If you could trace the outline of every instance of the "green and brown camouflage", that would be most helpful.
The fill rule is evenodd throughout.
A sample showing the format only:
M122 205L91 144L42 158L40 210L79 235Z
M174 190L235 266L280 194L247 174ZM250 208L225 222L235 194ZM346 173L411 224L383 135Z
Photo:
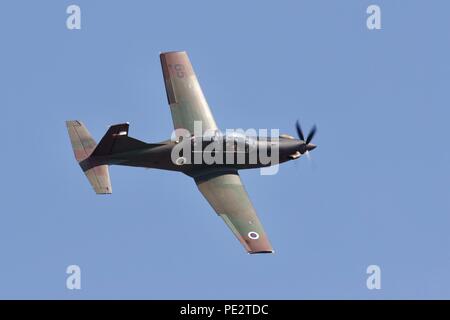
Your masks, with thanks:
M71 142L75 157L88 179L95 192L98 194L108 194L112 193L111 183L109 174L108 165L96 165L95 158L89 158L98 145L91 136L87 129L82 122L74 120L76 121L66 121L66 124Z
M193 134L195 121L201 122L203 131L212 130L218 130L217 126L198 81L195 73L186 52L170 52L160 54L160 57L167 97L170 108L175 129L183 128L189 131Z
M211 174L196 178L195 181L200 191L217 213L225 222L237 238L249 253L264 253L273 252L272 247L266 236L264 229L258 218L255 210L240 179L239 174L236 172Z
M108 169L108 165L117 165L161 169L181 172L193 178L200 191L216 212L224 221L249 253L272 253L273 249L239 176L238 170L264 167L296 159L316 147L310 142L315 132L315 128L305 139L299 125L296 126L301 139L295 139L291 136L283 135L271 142L255 139L254 142L257 150L276 143L277 163L267 163L259 160L255 163L248 162L246 156L244 163L226 162L213 164L179 161L184 156L173 161L172 156L176 147L181 143L195 143L197 137L192 137L186 140L168 140L157 143L147 143L128 136L129 123L112 125L97 145L81 121L66 121L67 127L75 157L95 191L100 194L107 194L112 192ZM194 121L200 121L204 132L208 130L218 130L217 126L200 86L187 54L183 52L163 52L160 56L167 96L175 129L185 129L194 134ZM234 159L240 151L236 148L231 150ZM191 149L191 157L195 151Z

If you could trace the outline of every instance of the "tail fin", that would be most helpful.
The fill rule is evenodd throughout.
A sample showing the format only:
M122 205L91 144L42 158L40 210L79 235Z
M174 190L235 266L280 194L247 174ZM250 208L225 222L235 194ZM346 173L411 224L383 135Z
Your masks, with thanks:
M76 160L77 160L92 186L97 194L108 194L112 193L112 189L109 174L108 165L95 165L94 161L90 161L90 157L98 145L96 143L82 122L78 121L66 121L66 124L72 145Z
M103 137L95 149L92 154L93 157L101 156L105 156L122 153L124 152L146 148L150 145L146 143L128 136L129 127L129 123L123 123L110 126L108 130Z

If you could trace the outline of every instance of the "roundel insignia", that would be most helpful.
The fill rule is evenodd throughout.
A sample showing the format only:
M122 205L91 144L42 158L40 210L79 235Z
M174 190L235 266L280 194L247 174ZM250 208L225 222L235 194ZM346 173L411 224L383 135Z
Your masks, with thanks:
M186 162L186 158L182 157L176 159L176 164L180 166L180 165L184 165Z
M248 237L251 239L255 240L259 239L260 236L259 235L257 232L252 231L248 233Z

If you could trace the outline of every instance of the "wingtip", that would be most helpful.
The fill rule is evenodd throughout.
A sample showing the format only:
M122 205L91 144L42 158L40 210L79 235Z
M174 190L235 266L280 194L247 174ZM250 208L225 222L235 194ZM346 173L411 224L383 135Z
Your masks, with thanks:
M107 188L102 188L97 190L94 188L95 193L98 195L107 195L112 194L112 188L110 187L105 187Z
M161 52L160 50L159 55L162 56L163 56L171 54L184 54L182 53L186 54L186 51L182 50L178 51L174 50L176 51L167 51Z
M262 250L258 251L249 251L248 254L273 254L276 252L273 250Z
M74 126L79 126L83 125L81 121L79 120L66 120L65 123L67 127Z

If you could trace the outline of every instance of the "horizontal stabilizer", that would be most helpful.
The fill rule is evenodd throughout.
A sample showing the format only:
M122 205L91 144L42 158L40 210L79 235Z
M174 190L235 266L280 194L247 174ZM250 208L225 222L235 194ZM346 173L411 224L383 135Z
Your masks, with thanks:
M96 150L97 145L95 141L91 136L87 129L82 122L74 120L76 121L66 121L66 124L74 153L75 157L90 183L97 194L108 194L112 193L112 189L111 184L108 165L96 165L91 156L94 150Z
M69 135L74 153L76 160L79 162L88 158L93 151L96 147L96 143L83 123L80 121L74 120L76 121L66 121L66 124Z
M112 188L109 174L109 170L108 165L101 165L92 168L85 171L84 172L88 179L94 190L98 194L112 194Z

